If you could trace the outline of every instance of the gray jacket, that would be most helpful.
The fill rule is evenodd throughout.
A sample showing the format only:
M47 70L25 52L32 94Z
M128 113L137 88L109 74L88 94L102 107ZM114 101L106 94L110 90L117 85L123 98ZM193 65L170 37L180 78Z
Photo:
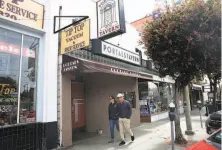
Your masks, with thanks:
M132 114L132 109L130 103L127 101L125 100L121 103L119 103L119 117L121 118L125 118L130 119L130 118Z

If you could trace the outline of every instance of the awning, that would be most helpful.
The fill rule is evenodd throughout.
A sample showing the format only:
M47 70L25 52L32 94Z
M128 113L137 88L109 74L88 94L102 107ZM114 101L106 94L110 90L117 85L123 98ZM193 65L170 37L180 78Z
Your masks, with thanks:
M118 75L132 77L140 78L145 79L152 80L153 78L153 76L149 74L137 72L135 71L122 68L109 65L103 64L97 62L87 61L89 60L84 60L73 58L71 59L73 60L67 59L64 60L69 60L62 64L62 73L71 72L97 72L113 74Z

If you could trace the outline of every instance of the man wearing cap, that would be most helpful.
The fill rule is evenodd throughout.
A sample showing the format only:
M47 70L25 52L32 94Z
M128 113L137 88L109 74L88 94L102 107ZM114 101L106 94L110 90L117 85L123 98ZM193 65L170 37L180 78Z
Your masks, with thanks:
M119 101L119 123L120 135L122 140L120 144L118 145L122 146L120 145L125 145L124 131L125 129L127 133L128 132L131 136L131 140L134 141L134 135L130 127L130 120L132 113L132 109L130 103L128 101L124 100L124 98L123 94L119 93L117 96L117 97Z

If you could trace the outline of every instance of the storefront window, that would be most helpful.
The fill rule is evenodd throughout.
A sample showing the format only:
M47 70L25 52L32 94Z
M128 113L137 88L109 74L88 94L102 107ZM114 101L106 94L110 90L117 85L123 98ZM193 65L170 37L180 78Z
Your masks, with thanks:
M36 118L36 65L37 62L36 55L37 57L36 53L38 52L39 40L36 38L24 35L23 49L22 66L21 74L20 97L20 123L27 122L35 122Z
M0 94L0 126L9 125L18 123L25 122L35 121L35 116L36 86L36 54L38 50L38 39L24 35L11 31L1 28L0 29L0 89L1 87ZM29 113L32 119L27 119L27 113ZM18 113L18 109L20 110L19 119L17 119ZM22 53L21 51L22 43L23 43ZM20 102L18 106L18 104L20 98Z
M119 92L124 94L124 99L128 101L130 102L128 103L130 103L132 108L136 108L136 99L135 92Z
M150 109L150 113L153 114L159 112L160 112L160 106L159 108L160 102L160 98L158 86L158 83L148 82L148 104Z
M173 85L168 83L157 82L153 82L149 81L151 82L144 82L139 84L139 98L140 108L140 112L142 116L146 115L155 114L166 111L168 110L168 106L169 104L173 99Z
M159 104L160 111L166 111L168 110L168 106L171 101L173 101L173 97L172 93L173 95L172 89L173 91L172 86L172 85L168 83L161 83L159 84L160 98L160 106Z
M18 97L19 76L20 64L19 66L20 58L20 51L21 41L22 35L11 31L0 28L0 89L1 87L0 94L0 126L5 125L16 124L17 122Z
M148 101L148 96L149 98L148 91L148 83L146 82L142 82L140 83L139 84L139 88L138 86L139 92L139 98L140 112L141 116L145 116L150 115L150 110L148 106L149 106Z

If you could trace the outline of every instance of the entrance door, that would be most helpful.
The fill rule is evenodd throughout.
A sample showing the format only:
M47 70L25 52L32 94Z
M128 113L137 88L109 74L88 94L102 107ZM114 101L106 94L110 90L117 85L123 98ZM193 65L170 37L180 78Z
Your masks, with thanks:
M72 127L73 129L77 129L80 128L85 127L85 119L86 121L85 114L85 94L84 90L85 86L83 83L78 83L72 82L71 89L71 93L72 103L71 108L72 106Z

